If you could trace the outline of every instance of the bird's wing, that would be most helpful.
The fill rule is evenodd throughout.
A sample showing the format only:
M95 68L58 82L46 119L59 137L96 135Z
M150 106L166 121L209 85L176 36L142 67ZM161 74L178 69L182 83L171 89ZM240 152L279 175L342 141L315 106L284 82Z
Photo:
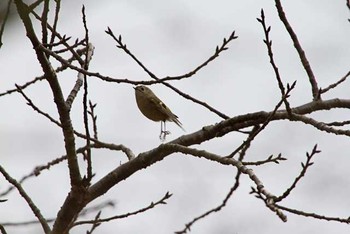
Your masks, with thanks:
M184 131L186 130L182 127L182 123L178 120L178 116L177 116L173 113L172 112L159 98L153 98L151 99L155 106L156 104L158 109L164 114L167 116L168 116L168 121L172 121L173 122L177 125Z

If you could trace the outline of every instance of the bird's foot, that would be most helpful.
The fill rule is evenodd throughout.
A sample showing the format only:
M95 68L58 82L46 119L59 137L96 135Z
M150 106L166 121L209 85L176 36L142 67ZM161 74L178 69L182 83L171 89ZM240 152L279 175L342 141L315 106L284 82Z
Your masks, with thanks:
M159 136L159 137L161 141L165 141L166 140L166 136L171 134L171 132L170 131L162 130Z

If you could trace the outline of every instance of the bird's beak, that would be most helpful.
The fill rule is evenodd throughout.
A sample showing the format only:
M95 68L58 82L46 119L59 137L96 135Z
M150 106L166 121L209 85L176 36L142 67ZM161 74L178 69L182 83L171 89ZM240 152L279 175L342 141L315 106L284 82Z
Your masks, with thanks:
M136 87L137 86L133 87L136 91Z

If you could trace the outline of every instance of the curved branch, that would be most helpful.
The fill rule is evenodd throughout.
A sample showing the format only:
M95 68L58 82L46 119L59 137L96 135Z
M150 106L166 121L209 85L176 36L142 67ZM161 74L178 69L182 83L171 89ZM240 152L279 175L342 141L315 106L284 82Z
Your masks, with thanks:
M121 165L117 168L113 170L108 174L90 187L88 201L91 201L105 193L112 187L130 176L137 171L145 168L157 162L162 160L174 152L165 146L161 145L158 147L146 152L142 153L135 158ZM233 131L263 123L271 116L271 112L254 112L256 113L247 114L234 117L220 122L214 125L204 127L198 131L178 138L166 144L176 144L184 146L188 146L201 143L217 137L221 137ZM322 110L327 110L331 108L350 108L350 100L331 99L333 100L312 102L292 109L292 112L300 115ZM272 120L284 120L289 119L290 116L287 111L282 110L276 112L272 118Z

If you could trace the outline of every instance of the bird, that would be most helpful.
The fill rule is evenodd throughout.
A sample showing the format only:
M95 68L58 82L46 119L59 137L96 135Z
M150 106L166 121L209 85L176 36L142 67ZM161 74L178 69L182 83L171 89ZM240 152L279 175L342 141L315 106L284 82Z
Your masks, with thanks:
M170 134L170 132L166 130L166 121L173 122L177 125L184 131L185 131L181 123L176 115L156 96L151 89L143 85L138 86L134 87L135 91L136 102L139 109L144 116L153 121L157 122L161 121L161 132L159 137L164 140L166 135ZM164 130L163 127L163 122L164 124Z

